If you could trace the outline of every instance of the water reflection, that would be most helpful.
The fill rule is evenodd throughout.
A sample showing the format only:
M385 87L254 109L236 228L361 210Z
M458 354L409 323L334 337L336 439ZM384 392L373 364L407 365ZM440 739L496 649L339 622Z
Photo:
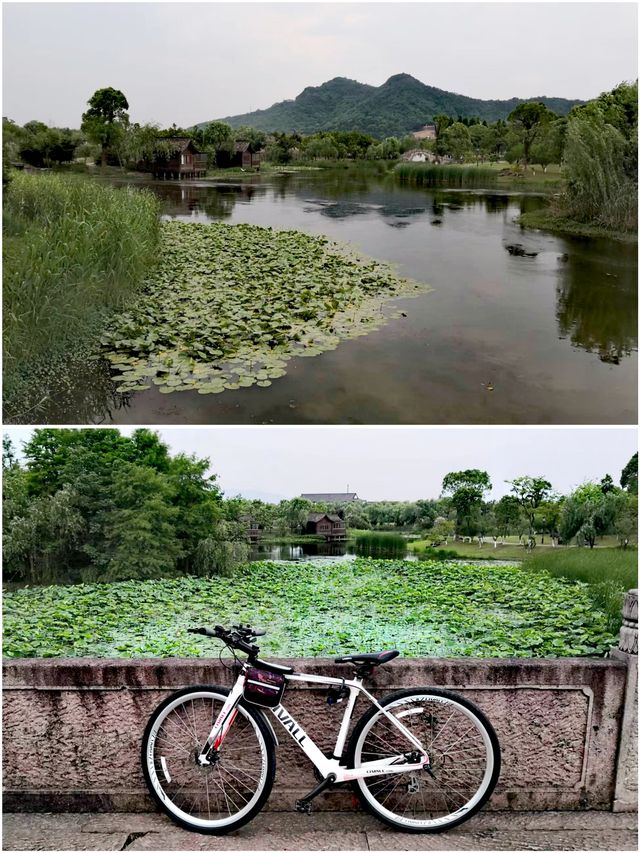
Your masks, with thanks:
M561 337L568 337L573 345L598 354L600 360L609 364L619 364L622 358L631 354L637 345L637 282L632 267L612 258L607 252L597 258L595 271L593 255L585 256L578 243L576 249L563 256L557 289L557 316ZM632 247L620 246L618 250L620 256L629 255Z
M401 319L313 359L295 360L286 376L268 388L244 389L215 397L188 392L163 397L154 389L134 396L126 415L114 418L121 423L632 423L636 422L637 357L636 248L609 241L581 240L519 228L516 216L545 204L544 197L491 189L487 191L404 188L366 168L267 176L224 182L136 182L136 186L147 186L162 198L165 215L195 221L223 220L286 229L294 228L354 246L358 252L391 263L403 275L431 284L433 292L411 301ZM523 254L509 253L506 246L522 244ZM67 411L61 422L78 420Z
M417 559L413 553L408 552L404 540L400 548L396 543L390 546L385 546L381 543L373 549L370 543L355 541L337 543L321 542L312 542L277 544L260 544L253 546L250 555L250 561L272 560L277 561L300 561L330 559L338 559L351 560L359 556L368 556L383 559L403 559L412 560Z

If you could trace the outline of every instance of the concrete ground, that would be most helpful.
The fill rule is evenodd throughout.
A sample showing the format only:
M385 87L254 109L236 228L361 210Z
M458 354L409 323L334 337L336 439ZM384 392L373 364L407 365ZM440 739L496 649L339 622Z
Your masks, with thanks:
M12 813L3 815L3 850L159 850L360 850L409 851L432 850L637 850L637 813L617 814L603 812L483 812L456 829L436 835L416 835L392 831L370 816L359 813L318 811L309 816L292 813L263 813L243 828L227 836L210 836L184 831L161 814L52 814Z

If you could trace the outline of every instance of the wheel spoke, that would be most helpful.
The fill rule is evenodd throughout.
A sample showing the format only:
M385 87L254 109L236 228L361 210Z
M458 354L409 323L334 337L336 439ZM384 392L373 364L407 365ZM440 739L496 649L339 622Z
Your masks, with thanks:
M385 820L400 826L410 824L418 829L445 828L447 816L457 822L460 818L460 809L466 805L472 814L482 796L495 785L495 777L486 772L490 764L495 768L497 755L485 724L476 712L452 698L438 693L438 699L432 702L428 692L422 694L417 691L412 695L389 703L384 709L398 718L403 726L424 745L430 761L429 769L420 769L359 779L357 783L363 797ZM403 755L415 751L413 744L381 711L370 719L358 738L355 767L384 758ZM400 716L405 710L413 713ZM415 712L420 702L420 713Z
M201 766L198 762L198 752L202 748L225 701L224 695L212 695L203 689L193 691L177 698L157 715L153 753L147 758L150 772L150 783L159 795L163 807L169 814L187 822L191 819L199 822L193 825L228 826L248 812L254 805L267 783L267 763L269 759L263 734L256 721L245 708L238 707L236 717L226 736L223 748L210 765Z

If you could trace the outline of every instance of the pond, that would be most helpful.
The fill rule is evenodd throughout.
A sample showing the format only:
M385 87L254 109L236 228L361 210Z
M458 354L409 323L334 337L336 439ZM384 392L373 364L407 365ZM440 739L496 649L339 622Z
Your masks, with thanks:
M415 554L407 549L405 543L401 547L381 546L375 549L370 542L350 541L344 542L313 542L307 541L296 543L261 543L253 545L249 557L250 561L295 561L306 562L347 561L352 560L359 556L373 556L381 558L391 558L409 560L414 560L418 559Z
M433 291L396 303L405 313L371 334L341 343L336 349L313 358L291 360L286 375L267 388L252 387L210 396L189 392L162 396L156 388L129 396L125 404L109 409L107 421L126 423L635 423L637 374L637 246L605 240L565 237L522 229L513 222L519 214L546 203L541 195L494 190L450 191L399 186L388 177L353 169L250 177L241 181L176 182L136 181L135 186L147 186L163 199L165 217L192 222L221 221L297 229L352 245L361 253L393 264L400 274L430 285ZM527 254L512 250L519 243Z

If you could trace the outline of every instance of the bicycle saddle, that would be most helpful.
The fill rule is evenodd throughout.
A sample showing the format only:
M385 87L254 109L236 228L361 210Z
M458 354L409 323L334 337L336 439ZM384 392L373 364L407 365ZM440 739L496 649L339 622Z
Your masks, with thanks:
M343 663L366 664L371 666L375 666L383 664L399 656L400 652L394 649L389 651L383 651L372 653L351 654L340 657L334 659L336 663Z

